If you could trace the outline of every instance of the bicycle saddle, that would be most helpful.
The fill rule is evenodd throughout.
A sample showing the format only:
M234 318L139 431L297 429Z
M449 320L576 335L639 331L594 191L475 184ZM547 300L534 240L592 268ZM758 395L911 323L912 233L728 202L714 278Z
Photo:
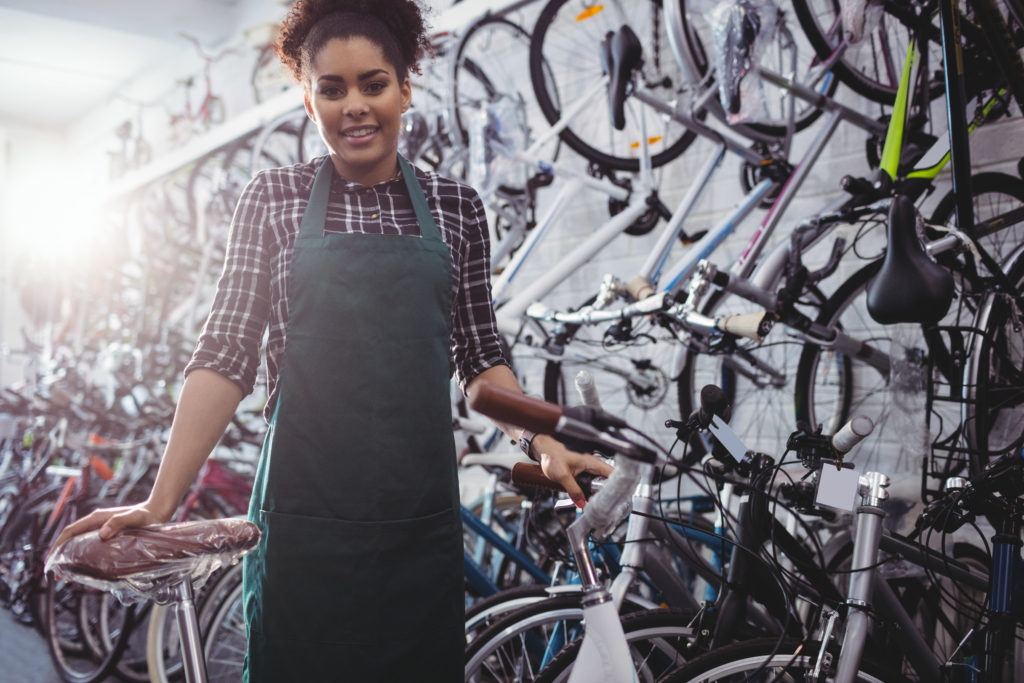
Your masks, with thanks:
M256 525L245 519L230 519L191 521L124 529L108 540L102 540L95 531L71 538L56 550L47 562L46 570L55 572L60 577L119 594L127 587L135 597L144 598L152 597L154 591L189 580L204 579L218 567L234 563L258 544L261 535Z
M606 34L601 46L601 54L602 68L610 75L609 96L610 117L614 127L618 130L623 130L625 126L624 106L626 89L631 73L642 63L642 47L638 38L629 26L622 26L619 31Z
M936 323L948 312L954 294L954 280L949 271L931 260L918 240L916 229L916 212L910 198L897 195L890 208L887 230L888 245L880 271L867 286L867 309L873 320L881 324L908 323Z

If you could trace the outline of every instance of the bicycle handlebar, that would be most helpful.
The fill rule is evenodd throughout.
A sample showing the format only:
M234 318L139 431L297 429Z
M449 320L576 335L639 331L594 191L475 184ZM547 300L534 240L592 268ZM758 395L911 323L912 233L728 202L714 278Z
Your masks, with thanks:
M620 430L630 428L625 422L599 409L586 406L565 407L526 396L516 391L491 384L484 384L468 402L472 409L496 420L517 425L537 433L551 434L572 448L593 448L612 451L641 462L654 463L665 459L652 449L622 437Z

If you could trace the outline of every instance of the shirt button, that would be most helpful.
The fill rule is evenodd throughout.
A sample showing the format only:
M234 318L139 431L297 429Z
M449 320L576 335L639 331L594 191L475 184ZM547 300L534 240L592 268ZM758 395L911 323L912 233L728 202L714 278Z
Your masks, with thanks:
M377 215L379 214L375 213L371 215L371 219L375 219L379 216Z

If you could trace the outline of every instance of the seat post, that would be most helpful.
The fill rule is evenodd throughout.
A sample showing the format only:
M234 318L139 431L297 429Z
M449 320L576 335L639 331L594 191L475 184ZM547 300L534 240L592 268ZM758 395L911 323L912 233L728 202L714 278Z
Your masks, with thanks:
M175 609L181 646L182 659L187 683L207 683L207 676L196 608L194 603L192 586L190 580L185 580L176 587Z

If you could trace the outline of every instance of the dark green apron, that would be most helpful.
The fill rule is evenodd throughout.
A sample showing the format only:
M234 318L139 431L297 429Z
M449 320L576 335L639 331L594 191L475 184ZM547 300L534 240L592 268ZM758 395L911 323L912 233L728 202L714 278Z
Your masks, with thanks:
M451 260L412 168L400 157L402 173L416 212L422 237L368 234L323 234L333 166L329 157L319 169L294 247L288 284L288 325L277 400L258 470L249 516L264 534L260 548L245 559L244 588L249 640L245 675L250 682L320 681L450 683L463 680L463 625L462 537L449 394Z

